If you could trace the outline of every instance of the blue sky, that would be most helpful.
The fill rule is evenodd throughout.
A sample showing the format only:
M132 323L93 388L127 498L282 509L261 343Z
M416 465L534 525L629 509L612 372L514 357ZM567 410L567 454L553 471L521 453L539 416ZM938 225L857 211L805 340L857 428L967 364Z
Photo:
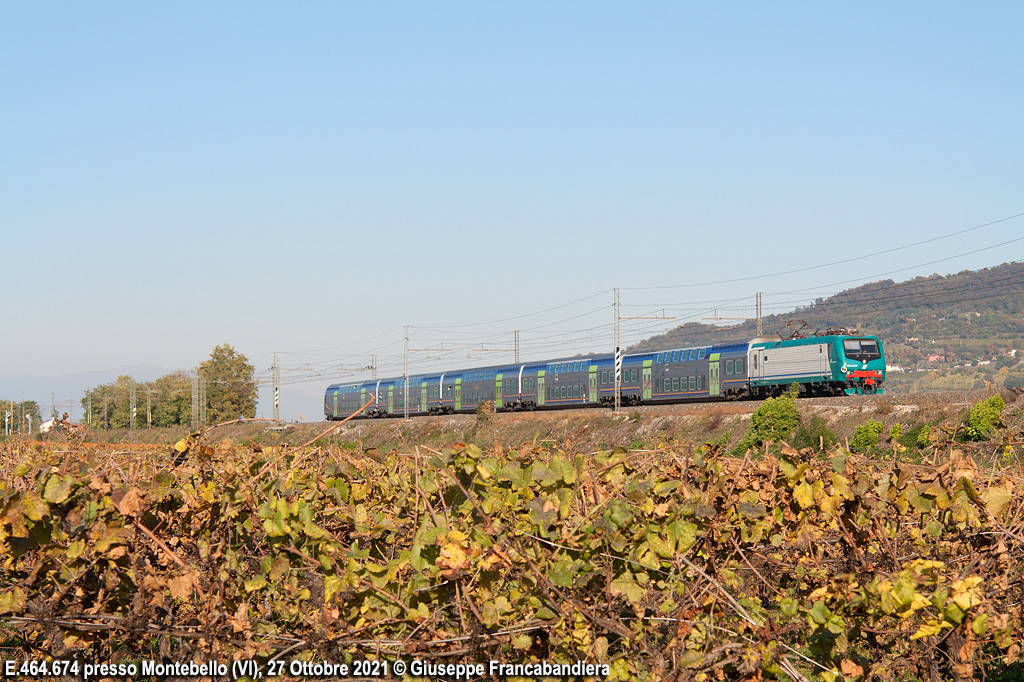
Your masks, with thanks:
M1024 213L1024 56L1021 3L541 3L18 3L0 0L0 287L7 302L0 344L0 376L85 372L135 364L193 368L219 343L230 343L253 360L264 378L277 350L293 388L312 396L374 353L383 374L401 370L402 325L413 325L412 347L455 349L413 353L414 366L496 363L518 328L524 354L539 357L607 349L611 332L611 287L621 287L625 315L676 317L678 321L634 321L623 326L631 340L710 314L750 315L755 291L764 291L769 311L866 281L980 268L1024 257L1024 241L988 248L1024 236L1024 217L854 263L785 275L775 273L879 252ZM762 279L708 285L758 274Z

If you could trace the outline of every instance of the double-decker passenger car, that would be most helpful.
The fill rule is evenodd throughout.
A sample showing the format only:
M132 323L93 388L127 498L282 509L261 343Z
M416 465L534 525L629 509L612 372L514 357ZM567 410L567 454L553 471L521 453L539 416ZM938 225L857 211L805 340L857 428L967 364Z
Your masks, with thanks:
M881 393L886 372L882 344L878 337L834 334L799 338L761 337L748 341L624 355L621 359L621 405L627 406L709 400L761 398L780 394L796 382L803 396ZM403 377L333 385L326 390L324 407L327 420L343 419L361 410L366 417L398 416L406 413L405 397L408 393L408 415L433 415L475 411L480 403L491 401L497 411L510 411L615 405L615 358L611 353L550 361L496 366L408 376L408 391Z

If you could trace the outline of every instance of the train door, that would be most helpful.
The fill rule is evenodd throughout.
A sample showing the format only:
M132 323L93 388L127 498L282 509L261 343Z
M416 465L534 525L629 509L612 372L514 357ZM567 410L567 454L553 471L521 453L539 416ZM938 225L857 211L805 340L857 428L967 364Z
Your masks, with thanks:
M538 373L538 377L536 383L537 390L536 391L538 406L544 406L545 404L546 393L545 384L545 370L540 370Z
M652 360L647 360L643 362L642 375L642 396L644 400L650 400L652 397Z
M720 365L719 361L720 357L719 353L710 354L709 363L709 396L717 396L721 394L720 389L720 375L719 373Z
M421 383L421 393L420 412L427 412L429 408L428 391L428 386L426 381Z
M388 389L387 404L387 410L389 414L394 413L394 387L389 385Z
M339 416L339 392L334 392L332 397L333 401L332 415L331 416L335 417Z
M366 389L362 388L360 392L360 405L366 405L367 402L366 397ZM366 411L364 408L363 412L365 413Z
M455 383L454 408L456 411L461 410L462 405L461 396L461 378L457 378Z
M503 406L503 374L500 373L496 375L495 392L495 401L494 405L495 411Z
M598 401L597 366L591 366L589 370L589 402L594 403Z

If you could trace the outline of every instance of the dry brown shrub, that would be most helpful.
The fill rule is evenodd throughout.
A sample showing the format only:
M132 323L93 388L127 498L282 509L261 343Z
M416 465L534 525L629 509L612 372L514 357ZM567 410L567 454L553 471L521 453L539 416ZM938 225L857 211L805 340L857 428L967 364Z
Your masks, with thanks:
M884 398L876 404L876 413L881 416L885 416L891 414L894 410L894 406L891 400L887 398Z

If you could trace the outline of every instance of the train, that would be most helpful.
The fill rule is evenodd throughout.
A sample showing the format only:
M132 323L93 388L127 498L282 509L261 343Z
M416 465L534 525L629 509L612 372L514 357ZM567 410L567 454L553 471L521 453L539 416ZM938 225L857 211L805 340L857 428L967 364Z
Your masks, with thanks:
M480 405L490 403L496 412L547 410L594 406L615 407L615 371L620 373L620 406L633 406L723 400L758 399L779 395L796 382L801 397L883 393L885 362L882 342L877 336L837 333L824 333L785 339L780 336L761 336L751 340L620 355L618 367L614 353L514 364L508 364L331 385L325 391L324 410L328 422L356 416L369 418L474 413Z

